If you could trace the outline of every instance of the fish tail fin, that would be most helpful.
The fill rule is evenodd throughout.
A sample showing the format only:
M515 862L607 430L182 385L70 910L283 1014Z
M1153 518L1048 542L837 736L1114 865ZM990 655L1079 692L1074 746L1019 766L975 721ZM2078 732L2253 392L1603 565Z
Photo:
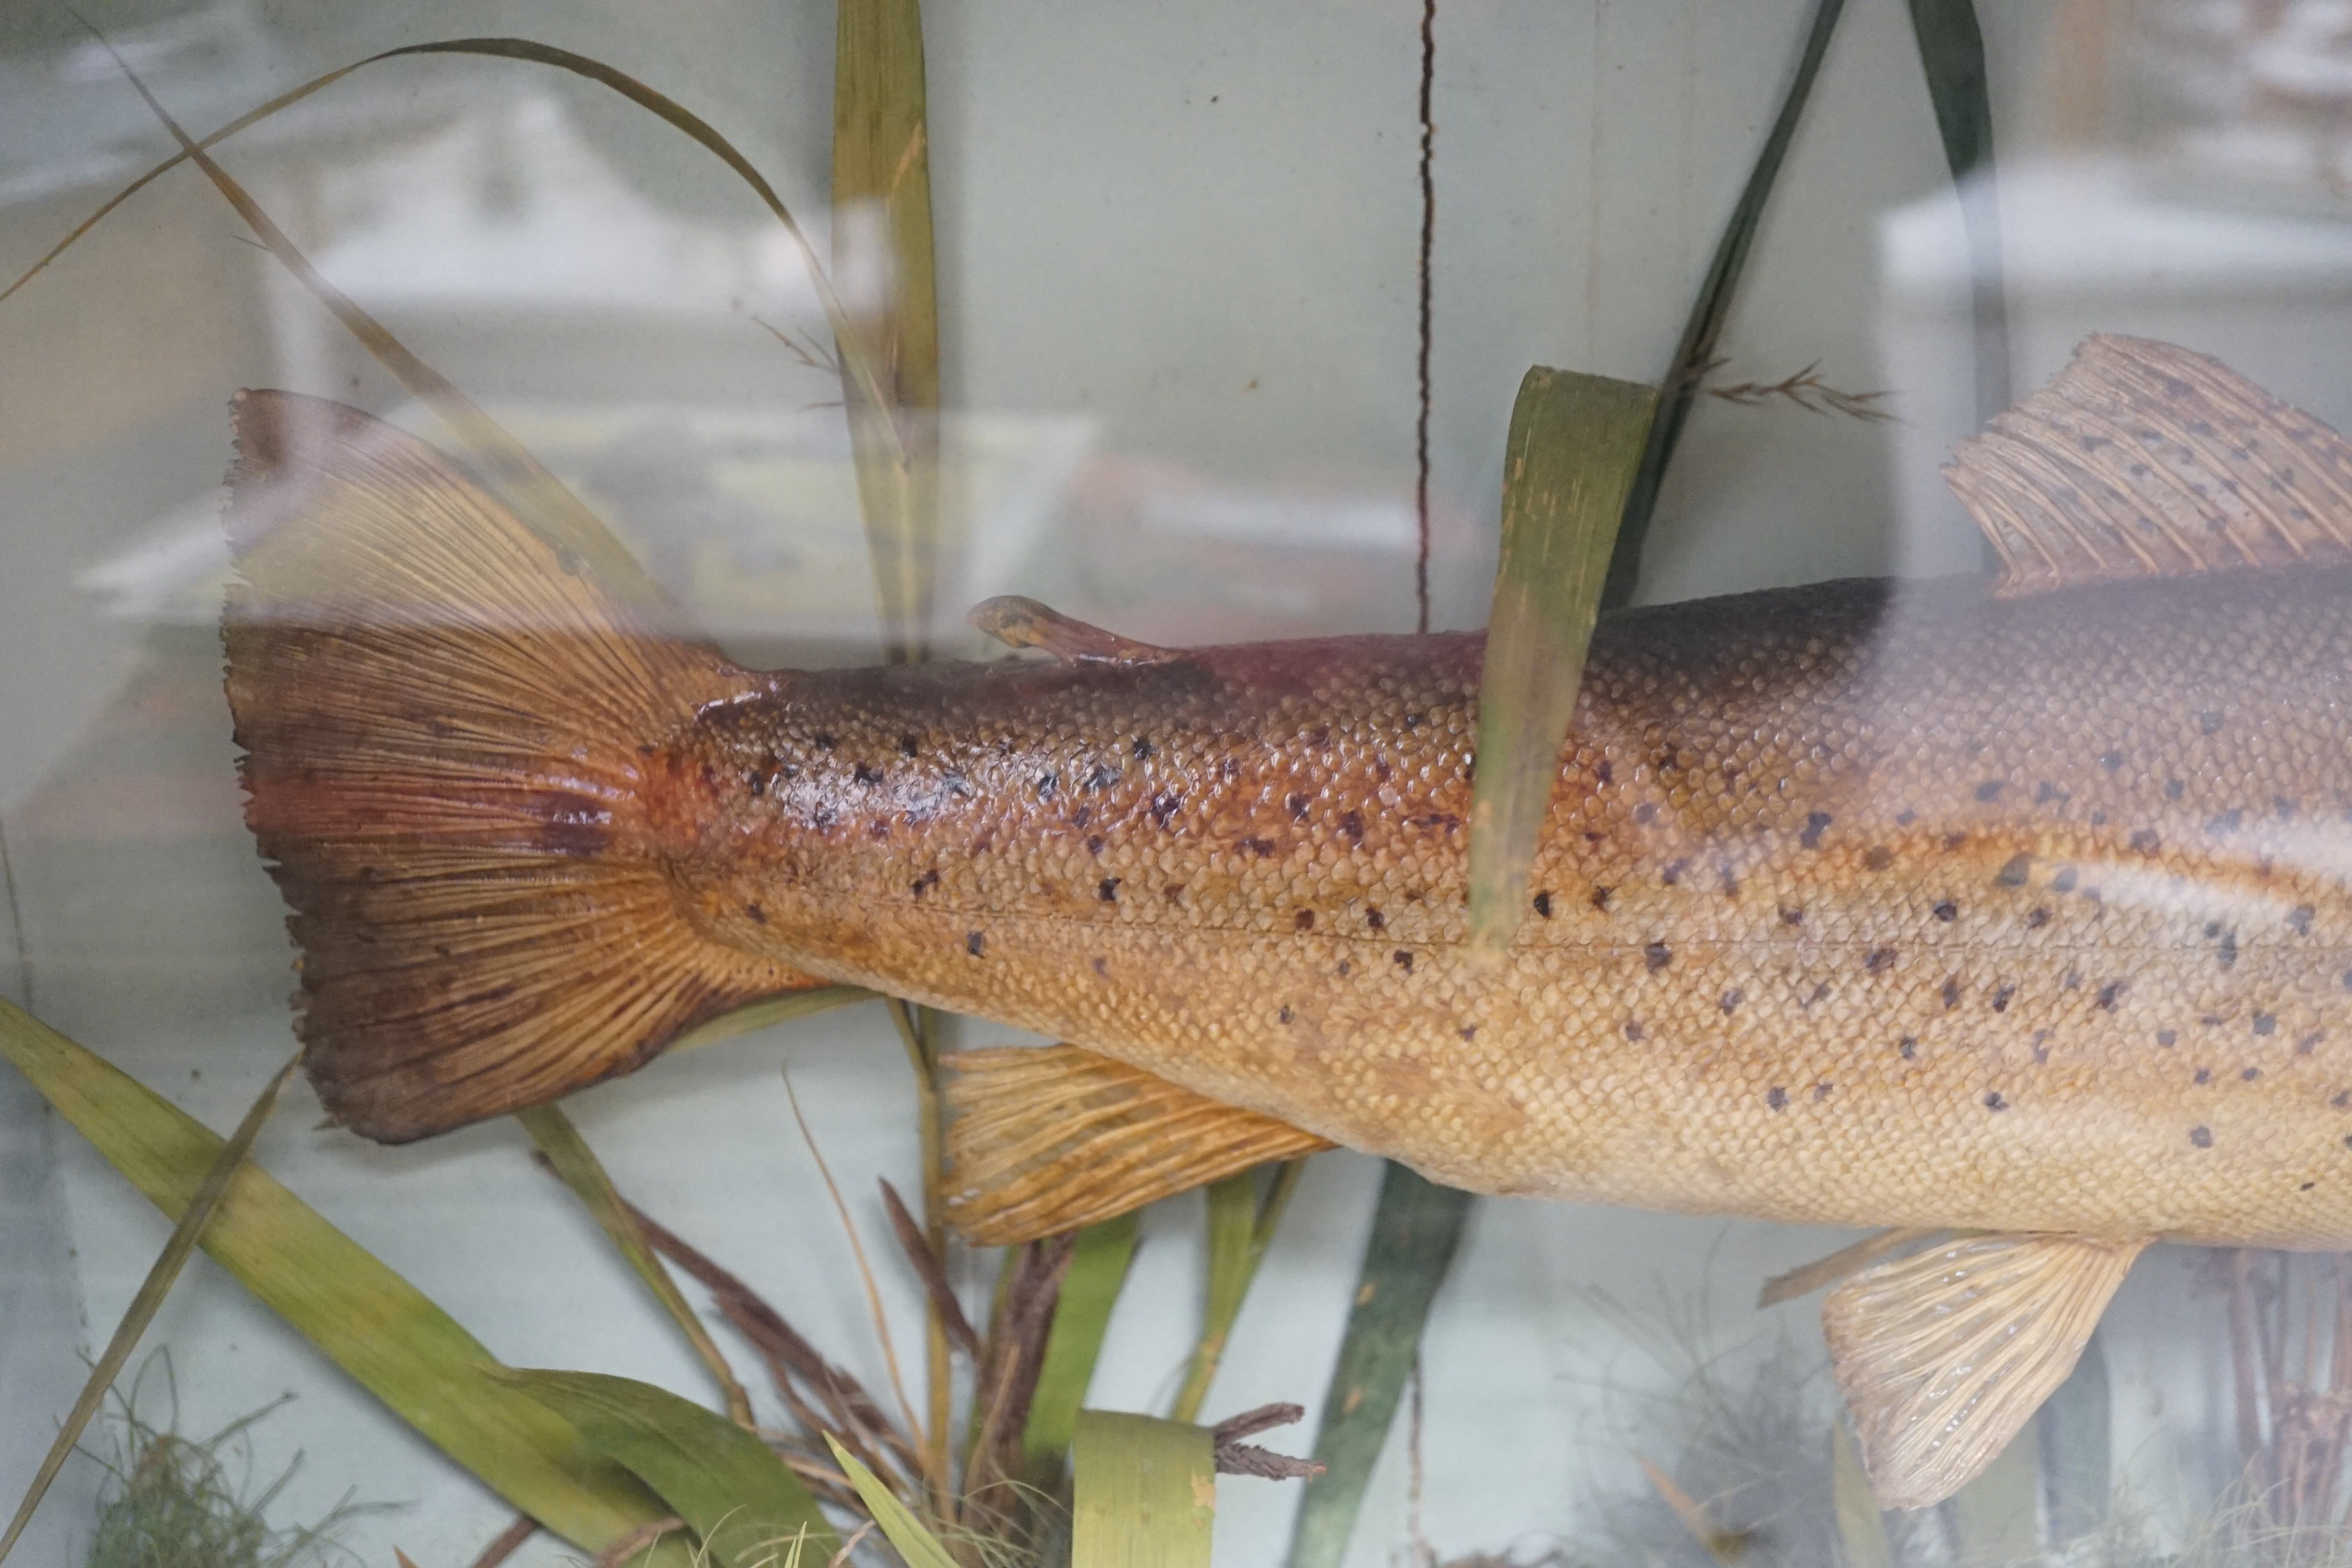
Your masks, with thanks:
M975 1245L1012 1245L1092 1225L1274 1160L1294 1158L1333 1147L1331 1142L1265 1114L1217 1101L1145 1071L1072 1046L960 1052L947 1057L948 1146L947 1218Z
M744 1001L822 982L701 937L678 912L648 809L660 745L705 703L748 689L757 679L700 644L657 636L590 578L577 552L534 529L457 465L424 443L348 406L282 392L239 393L226 522L237 573L224 610L226 679L252 829L289 905L300 957L299 1028L311 1079L334 1119L375 1140L399 1142L549 1100L642 1064L680 1030Z

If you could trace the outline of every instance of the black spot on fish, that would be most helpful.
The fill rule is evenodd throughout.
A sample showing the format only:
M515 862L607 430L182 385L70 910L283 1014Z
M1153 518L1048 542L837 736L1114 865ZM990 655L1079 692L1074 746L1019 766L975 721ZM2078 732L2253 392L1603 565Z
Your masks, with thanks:
M2189 1135L2191 1143L2200 1149L2208 1149L2212 1146L2213 1139L2209 1128L2200 1124L2190 1129Z
M1906 1060L1916 1059L1917 1049L1917 1041L1916 1037L1905 1036L1898 1040L1898 1053Z
M1736 898L1739 891L1740 885L1737 876L1731 867L1725 865L1719 870L1719 890L1724 896Z
M1605 886L1595 886L1591 898L1591 903L1595 910L1605 912L1609 908L1614 889ZM2352 988L2352 973L2347 973L2347 988Z
M2276 1027L2276 1019L2274 1015L2268 1012L2257 1012L2252 1017L2252 1031L2258 1036L2267 1036L2274 1032Z
M1997 800L2004 788L2004 782L2000 780L1985 780L1975 785L1974 797L1978 802L1990 803Z
M1940 841L1942 849L1948 853L1958 850L1968 842L1968 835L1964 832L1953 832L1946 834Z
M2032 798L2036 805L2045 805L2053 802L2063 804L2071 798L2069 793L2059 789L2048 781L2042 781L2038 784Z
M2017 989L2015 984L2005 984L1996 987L1991 999L1991 1009L1997 1013L2004 1013L2013 997Z
M2127 981L2119 979L2105 983L2097 993L2095 1004L2101 1010L2114 1011L2120 996L2127 988Z
M1048 772L1036 779L1035 791L1040 800L1051 799L1058 791L1061 783L1057 773Z
M1786 1106L1788 1098L1785 1089L1780 1087L1774 1087L1768 1089L1765 1097L1768 1107L1776 1111L1783 1110ZM2352 1139L2347 1139L2347 1144L2352 1144Z
M2286 923L2291 931L2299 935L2308 934L2315 913L2314 907L2308 904L2295 906L2286 919Z
M968 931L965 940L966 952L971 956L978 957L983 954L985 947L985 934L980 931Z
M1153 747L1148 740L1139 736L1132 741L1130 746L1130 753L1137 761L1149 760L1153 754Z
M2217 951L2220 963L2225 970L2232 968L2240 953L2236 931L2232 927L2223 934Z
M1181 904L1185 891L1185 885L1180 882L1170 882L1163 887L1163 898L1169 904Z
M1907 826L1916 820L1916 811L1906 808L1895 816L1895 821L1896 825Z
M1890 946L1883 946L1870 951L1864 957L1864 965L1865 972L1874 973L1882 972L1893 965L1896 956L1895 949Z
M1735 1012L1744 999L1744 992L1739 987L1733 987L1723 994L1719 1000L1720 1010L1727 1016Z
M1783 905L1779 908L1779 918L1781 925L1794 927L1801 925L1804 918L1804 911L1801 908Z
M1954 1009L1960 1000L1961 989L1959 979L1956 975L1948 978L1941 989L1942 1006L1947 1010Z
M2047 1029L2034 1031L2030 1043L2034 1058L2038 1065L2047 1064L2050 1052L2047 1043L2051 1031Z
M1595 777L1598 784L1606 787L1613 783L1613 767L1610 761L1604 759L1598 763L1595 771Z
M1622 1035L1630 1041L1639 1041L1645 1037L1645 1030L1639 1019L1628 1018L1622 1026Z
M764 795L767 782L763 773L755 770L746 774L746 784L750 793L755 799Z
M1116 902L1118 896L1117 890L1123 879L1115 876L1100 879L1097 889L1099 900L1105 902Z
M1301 932L1312 930L1316 921L1316 912L1309 909L1300 909L1294 914L1294 929Z
M1823 831L1831 825L1833 819L1829 813L1814 812L1808 815L1805 826L1800 833L1801 846L1809 849L1817 847Z
M1955 901L1948 900L1939 900L1933 908L1932 912L1935 919L1941 922L1949 923L1957 920L1958 907Z
M829 733L820 732L813 736L813 742L819 749L830 753L837 748L837 738Z
M1360 843L1364 836L1364 822L1360 812L1351 809L1344 814L1339 820L1339 826L1344 835L1353 843Z
M2316 1185L2315 1182L2306 1182L2300 1184L2298 1190L2305 1192L2311 1191Z
M1342 977L1349 976L1352 972L1352 961L1343 960L1339 963L1336 968L1337 974Z
M2292 821L2298 813L2298 804L2286 797L2274 795L2273 802L2273 814L2282 821Z
M1893 864L1894 857L1893 850L1878 845L1866 851L1864 858L1864 868L1874 872L1886 870Z
M863 786L877 786L884 781L880 770L862 762L854 764L853 776L856 783Z
M2211 1081L2211 1070L2208 1068L2200 1068L2196 1070L2193 1079L2193 1082L2199 1085L2206 1085Z
M1636 824L1646 825L1654 819L1656 809L1654 804L1645 802L1638 805L1633 814Z
M1090 967L1098 977L1108 978L1107 958L1098 955L1090 960Z
M1365 914L1365 923L1370 930L1378 931L1384 929L1385 920L1383 911L1376 906L1366 910Z
M1288 795L1286 802L1286 807L1294 821L1305 822L1309 815L1310 798L1303 794L1295 793Z
M2152 856L2158 852L2160 841L2158 836L2151 829L2134 830L2129 838L2128 846L2133 851Z
M1088 826L1093 819L1092 807L1082 805L1072 813L1068 820L1073 827L1083 828Z
M2071 991L2080 988L2081 977L2078 972L2071 968L2063 973L2061 980L2062 989Z
M1672 958L1671 949L1666 942L1660 941L1648 943L1644 950L1645 963L1649 972L1655 973L1668 966Z
M1181 806L1182 797L1174 790L1164 790L1152 796L1149 808L1156 825L1164 829Z
M2047 924L2051 918L2050 910L2044 907L2037 907L2029 912L2025 924L2028 930L2040 929Z
M2200 733L2207 735L2214 734L2223 724L2223 715L2218 711L2210 710L2199 711L2197 718Z
M1121 777L1120 769L1108 763L1097 763L1089 772L1083 787L1091 792L1099 792L1108 788Z
M1247 837L1239 840L1237 847L1242 850L1255 855L1262 858L1271 857L1276 853L1276 846L1272 840L1255 837Z
M1687 858L1676 859L1667 864L1661 871L1661 880L1664 885L1674 886L1677 884L1687 868L1689 863Z
M1552 915L1552 903L1550 891L1547 890L1538 890L1533 897L1532 908L1540 919L1549 920Z
M2000 885L2011 888L2021 887L2027 883L2032 857L2028 853L2021 852L2005 862L1997 874L1996 880Z
M1999 1090L1987 1092L1982 1102L1989 1110L1997 1112L2004 1110L2009 1108L2009 1103Z
M1091 835L1085 840L1085 846L1090 856L1098 856L1107 842L1101 835Z
M930 889L936 887L940 880L940 872L934 868L927 870L911 884L911 891L914 896L919 898Z
M2185 789L2184 782L2178 778L2171 778L2167 780L2163 787L2166 798L2170 801L2178 801L2182 798Z
M2061 868L2052 881L2051 886L2053 890L2062 894L2071 892L2076 888L2078 879L2076 869L2070 866Z
M2242 809L2233 808L2210 818L2204 827L2208 834L2216 835L2236 831L2242 826L2243 813Z
M2262 1069L2258 1068L2247 1068L2242 1071L2241 1076L2242 1081L2251 1082L2260 1078Z
M1278 1022L1284 1025L1290 1025L1295 1020L1295 1012L1291 1006L1285 1005L1278 1009Z
M2170 1047L2177 1043L2178 1036L2176 1031L2167 1028L2157 1031L2155 1037L2158 1047Z
M904 732L899 738L898 743L901 753L910 759L918 757L919 750L918 736L911 732Z
M1392 962L1405 973L1412 973L1413 966L1413 955L1409 950L1397 950L1391 954Z
M830 806L820 805L812 811L810 821L813 828L820 833L829 832L837 820L837 815Z
M2325 1037L2325 1030L2315 1030L2298 1038L2294 1044L2294 1053L2299 1056L2306 1056L2311 1054Z
M1811 1098L1817 1103L1826 1099L1833 1091L1834 1084L1825 1081L1813 1085Z
M761 905L755 901L747 903L744 907L744 913L756 923L763 925L767 923L767 918Z
M1476 1025L1464 1025L1456 1030L1458 1037L1466 1042L1474 1040L1476 1031Z
M2098 760L2101 766L2107 771L2112 772L2120 768L2125 759L2119 751L2110 750L2101 754Z

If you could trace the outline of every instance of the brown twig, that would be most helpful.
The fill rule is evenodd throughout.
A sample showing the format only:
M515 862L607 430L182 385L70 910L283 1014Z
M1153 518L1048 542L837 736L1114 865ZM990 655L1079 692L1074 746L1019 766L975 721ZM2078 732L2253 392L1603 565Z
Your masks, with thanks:
M608 1545L593 1561L593 1568L619 1568L639 1550L650 1547L665 1536L686 1528L685 1521L672 1516L652 1521L631 1531Z
M538 1521L527 1515L521 1515L488 1544L472 1564L472 1568L499 1568L539 1530Z
M1272 1479L1307 1479L1323 1474L1326 1468L1321 1462L1276 1453L1263 1447L1241 1442L1240 1438L1301 1420L1306 1411L1297 1404L1277 1403L1254 1408L1218 1424L1212 1431L1216 1473L1248 1476Z
M1743 406L1755 406L1775 399L1785 401L1809 412L1821 415L1837 414L1865 422L1893 422L1896 416L1879 404L1894 395L1885 389L1854 394L1829 385L1820 379L1818 360L1776 383L1744 382L1733 384L1703 386L1706 395ZM1700 383L1728 362L1719 358L1697 367L1692 379Z
M969 1357L978 1358L980 1342L946 1277L942 1261L932 1249L920 1226L890 1182L880 1178L878 1183L896 1238L919 1276L951 1343Z

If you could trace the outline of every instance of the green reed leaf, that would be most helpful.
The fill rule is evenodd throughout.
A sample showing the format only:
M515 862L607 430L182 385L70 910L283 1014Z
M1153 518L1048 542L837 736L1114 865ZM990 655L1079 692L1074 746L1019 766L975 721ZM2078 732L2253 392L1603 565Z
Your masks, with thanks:
M1209 1428L1140 1415L1086 1410L1078 1420L1072 1450L1074 1478L1071 1568L1209 1568L1214 1519L1215 1482L1213 1437Z
M2042 1546L2039 1525L2041 1479L2038 1423L2030 1421L1990 1464L1952 1496L1949 1505L1959 1562L1990 1563L2019 1563L2037 1559Z
M1467 956L1479 968L1501 962L1528 907L1528 878L1550 801L1617 531L1658 399L1653 388L1612 379L1535 367L1524 378L1513 409L1504 463L1500 553L1479 694L1477 750L1470 826Z
M1860 1447L1847 1417L1842 1413L1831 1423L1832 1507L1845 1568L1894 1568L1894 1552L1885 1522L1862 1462Z
M2037 1413L2042 1458L2049 1499L2050 1545L2059 1547L2105 1529L2114 1495L2111 1392L2103 1333L2095 1330L2071 1373Z
M588 1448L630 1471L688 1523L704 1545L699 1559L720 1568L771 1568L797 1557L808 1568L816 1568L837 1552L840 1542L808 1490L774 1450L741 1426L667 1390L625 1378L600 1373L506 1370L499 1380L543 1405L575 1426Z
M1434 1298L1456 1250L1473 1202L1472 1194L1432 1184L1402 1165L1388 1164L1351 1312L1325 1401L1312 1457L1327 1468L1306 1483L1286 1559L1288 1568L1337 1568L1346 1552L1370 1475L1386 1441Z
M249 1162L231 1179L198 1243L206 1254L410 1426L520 1510L591 1554L667 1513L664 1504L632 1476L584 1447L579 1431L551 1410L496 1381L489 1352L424 1295ZM159 1209L176 1221L187 1213L226 1145L216 1134L88 1050L5 1002L0 1002L0 1052L65 1119ZM674 1542L656 1549L651 1561L664 1568L687 1568L688 1552Z
M1978 418L1986 421L2011 403L2008 328L1997 212L1992 197L1993 129L1984 45L1973 0L1909 0L1909 7L1932 107L1952 178L1960 190L1962 219L1969 250Z
M840 0L837 6L833 175L835 268L845 271L853 261L845 247L877 238L887 247L887 267L866 268L888 279L889 295L849 324L878 371L883 399L869 399L850 377L844 380L863 515L888 653L894 661L922 657L935 581L939 510L937 426L940 377L935 253L929 166L926 79L919 0Z
M1070 1447L1116 1302L1125 1282L1136 1247L1140 1212L1132 1212L1079 1231L1059 1295L1022 1438L1024 1459L1035 1470L1058 1469Z
M277 1106L285 1084L302 1058L299 1049L267 1083L229 1140L219 1148L86 1381L0 1542L0 1561L7 1557L104 1399L213 1219L233 1177L244 1165L253 1143ZM0 1052L16 1059L10 1047L15 1019L31 1019L4 1001L0 1005Z
M932 1533L875 1474L828 1432L824 1439L872 1519L909 1568L959 1568L959 1563Z
M1187 1373L1171 1412L1172 1419L1187 1424L1197 1419L1253 1281L1307 1162L1301 1159L1279 1163L1268 1183L1255 1169L1215 1183L1206 1188L1207 1210L1206 1286L1202 1325Z
M1740 276L1760 225L1768 200L1799 122L1843 6L1843 0L1818 0L1793 77L1712 258L1662 385L1664 390L1624 510L1601 600L1603 609L1629 604L1637 585L1642 553L1664 475L1707 367L1714 362Z
M731 1418L739 1426L749 1427L753 1420L749 1395L702 1322L646 1238L635 1216L589 1145L559 1106L551 1104L518 1111L516 1115L558 1176L571 1189L678 1328L719 1383Z
M775 1025L839 1007L879 999L879 994L855 985L831 984L782 994L739 1006L690 1029L673 1039L664 1052L672 1055L714 1044Z

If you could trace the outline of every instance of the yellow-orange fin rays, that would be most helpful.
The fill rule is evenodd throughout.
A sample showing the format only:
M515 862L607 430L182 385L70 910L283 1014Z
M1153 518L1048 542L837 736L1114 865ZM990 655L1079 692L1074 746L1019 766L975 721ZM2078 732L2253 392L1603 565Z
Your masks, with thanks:
M957 1052L943 1058L949 1106L947 1210L950 1222L975 1245L1009 1245L1090 1225L1259 1164L1333 1147L1330 1142L1261 1113L1221 1103L1146 1072L1076 1047Z
M1863 1270L1832 1293L1823 1306L1823 1321L1837 1382L1853 1412L1865 1470L1882 1506L1925 1508L1952 1494L1988 1466L2071 1372L2106 1305L2146 1242L2061 1235L1988 1235L1954 1241Z
M1135 641L1062 614L1036 600L1018 595L1003 595L982 602L969 613L968 621L976 628L1013 648L1039 648L1064 661L1076 663L1161 664L1181 657L1179 652Z
M2001 560L1995 593L2009 598L2094 582L2352 561L2352 442L2207 355L2152 340L2098 333L2079 345L2067 369L1958 447L1944 477Z
M224 610L227 682L254 830L289 904L302 955L302 1033L311 1079L335 1119L375 1139L398 1142L548 1100L640 1064L681 1029L737 1003L818 982L702 940L684 921L650 840L645 798L659 743L697 709L756 679L701 646L645 633L562 544L534 531L438 451L352 408L281 392L247 392L236 403L238 450L226 522L239 575Z

